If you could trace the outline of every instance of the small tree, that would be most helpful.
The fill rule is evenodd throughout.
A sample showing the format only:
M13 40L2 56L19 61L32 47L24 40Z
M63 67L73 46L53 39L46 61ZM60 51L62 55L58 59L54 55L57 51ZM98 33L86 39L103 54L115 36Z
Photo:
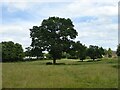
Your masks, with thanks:
M117 53L116 51L117 56L120 56L120 43L117 48Z
M108 57L111 58L112 56L112 51L110 47L107 52L108 52Z
M78 58L83 61L85 58L86 60L86 51L87 47L86 46L81 44L80 41L76 41L78 42L72 42L72 45L68 53L69 53L70 57L73 59L78 59Z
M101 46L100 51L102 55L105 55L105 48L104 50Z
M74 45L75 50L77 55L79 59L83 61L85 58L86 60L86 51L87 47L86 46L81 44L80 41L77 41Z
M105 51L101 46L100 48L98 47L96 54L97 52L97 58L102 58L103 56L104 54L105 56Z
M93 58L93 61L98 58L101 58L104 53L102 46L100 49L98 46L96 46L90 45L88 49L87 50L87 54L92 60Z
M17 43L15 44L14 42L10 41L6 42L2 42L1 45L2 43L2 58L3 62L10 61L15 61L22 60L24 56L22 45L21 45Z
M86 50L87 52L87 47L85 45L81 45L80 51L79 52L79 56L80 60L84 61L82 60L86 59L86 54L87 54Z
M93 58L93 62L96 58L96 46L93 46L91 44L87 50L87 54L92 60Z

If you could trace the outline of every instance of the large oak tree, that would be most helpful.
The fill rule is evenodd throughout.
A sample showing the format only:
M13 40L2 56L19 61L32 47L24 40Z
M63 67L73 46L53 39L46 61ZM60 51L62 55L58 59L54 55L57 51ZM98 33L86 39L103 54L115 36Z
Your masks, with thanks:
M60 59L62 55L62 52L67 52L69 49L71 45L70 44L71 41L76 38L77 34L78 34L76 30L75 31L74 26L72 22L68 17L68 19L56 17L49 17L48 19L44 19L42 22L41 26L33 26L32 30L31 28L30 31L30 35L32 39L32 40L31 46L34 48L38 48L40 51L41 54L41 50L44 51L48 51L51 55L53 59L53 64L57 63L56 62L56 59Z

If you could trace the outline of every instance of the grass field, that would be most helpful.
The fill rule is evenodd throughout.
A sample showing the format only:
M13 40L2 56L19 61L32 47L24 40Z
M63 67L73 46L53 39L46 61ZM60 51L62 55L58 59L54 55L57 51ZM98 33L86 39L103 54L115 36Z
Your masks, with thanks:
M63 59L61 60L57 60L57 63L65 63L65 65L46 65L46 62L53 62L50 60L45 60L37 61L25 62L7 63L3 63L2 66L3 71L2 72L2 84L3 88L117 88L118 86L118 71L117 64L118 60L116 59L103 59L100 61L90 62L84 61L86 62L81 62L78 60L73 60Z

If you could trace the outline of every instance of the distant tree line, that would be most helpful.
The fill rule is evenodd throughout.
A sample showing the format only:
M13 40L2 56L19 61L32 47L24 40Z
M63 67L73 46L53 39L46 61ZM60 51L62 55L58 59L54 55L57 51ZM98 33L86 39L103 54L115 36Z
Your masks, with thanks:
M38 57L35 59L53 59L53 58L50 53L46 53L36 52L31 47L27 47L25 52L23 52L23 50L22 45L21 45L17 43L11 42L13 41L7 41L9 42L4 42L0 43L0 46L2 46L2 61L5 62L11 62L23 60L24 57L28 57L28 60L31 60L31 57ZM90 58L94 60L98 58L102 58L104 54L105 55L109 55L107 56L112 57L112 50L109 48L108 50L104 49L101 47L91 45L87 48L84 44L83 46L79 41L75 42L72 42L72 46L69 50L68 52L62 52L61 58L74 59L79 59L83 61L85 59L89 57ZM120 53L119 54L120 50L117 50L117 51L118 55L120 54Z
M108 55L108 57L112 57L112 51L109 47L109 50L106 50L101 47L96 46L92 45L91 44L88 48L79 41L75 42L74 40L78 34L76 30L75 31L74 26L71 20L71 19L68 18L68 19L56 17L49 17L48 19L44 19L41 24L40 26L33 26L32 30L31 28L30 31L30 36L32 40L30 47L27 47L25 52L23 52L23 49L21 44L15 43L11 41L7 42L4 42L0 43L1 45L2 43L2 57L3 61L15 61L22 60L26 55L29 59L32 57L37 57L37 59L41 59L46 57L48 59L53 59L53 64L56 64L56 59L66 58L71 59L79 59L83 61L85 59L89 57L90 58L94 60L98 58L102 58L104 54L105 55ZM117 51L117 54L119 57L120 53L120 46L119 44ZM44 51L46 51L49 53L44 53Z
M78 41L76 42L74 42L74 45L72 42L73 46L69 49L70 50L66 52L62 52L61 57L61 58L74 59L80 59L82 61L87 58L89 58L93 59L93 61L96 59L105 57L105 56L109 58L113 57L112 56L112 50L109 48L108 50L104 49L101 47L96 46L92 45L91 44L88 48L84 45L83 45ZM35 56L40 59L53 59L52 55L48 52L49 53L43 53L37 57L37 55L34 55ZM31 48L32 47L27 47L29 48L26 48L25 54L28 58L29 56L28 60L29 59L31 58L29 57L33 57L33 54L32 55L33 52Z

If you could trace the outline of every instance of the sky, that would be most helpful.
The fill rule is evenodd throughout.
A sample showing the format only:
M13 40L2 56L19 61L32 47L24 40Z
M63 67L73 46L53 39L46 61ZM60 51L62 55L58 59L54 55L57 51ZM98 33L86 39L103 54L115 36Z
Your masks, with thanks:
M0 18L0 42L5 41L13 41L13 42L22 44L23 48L29 47L31 43L30 32L29 28L30 30L34 26L40 26L43 19L46 19L53 16L64 18L70 18L72 21L75 27L74 27L78 33L78 35L75 40L75 41L79 41L87 46L92 45L96 45L101 47L101 46L106 49L111 48L112 50L116 50L117 49L118 41L118 1L120 0L19 0L21 1L15 0L3 0L1 1L0 2L0 13L1 11Z

